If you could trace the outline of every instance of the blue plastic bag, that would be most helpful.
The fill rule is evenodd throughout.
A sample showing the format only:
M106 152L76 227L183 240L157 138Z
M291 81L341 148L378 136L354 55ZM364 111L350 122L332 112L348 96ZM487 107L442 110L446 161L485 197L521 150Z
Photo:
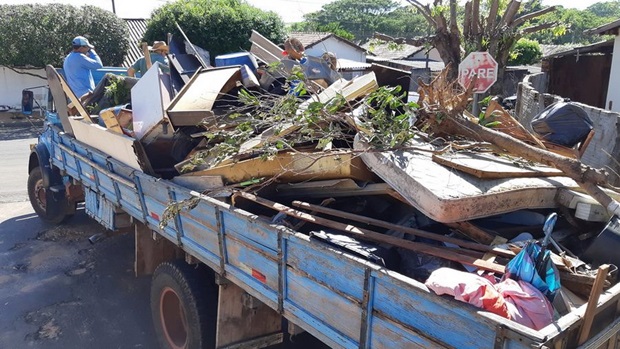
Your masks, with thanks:
M557 290L561 287L560 283L559 272L551 260L550 256L551 252L547 250L541 251L541 247L533 243L528 242L524 248L510 261L506 267L506 272L505 277L511 278L517 280L522 280L530 283L539 290L552 302Z

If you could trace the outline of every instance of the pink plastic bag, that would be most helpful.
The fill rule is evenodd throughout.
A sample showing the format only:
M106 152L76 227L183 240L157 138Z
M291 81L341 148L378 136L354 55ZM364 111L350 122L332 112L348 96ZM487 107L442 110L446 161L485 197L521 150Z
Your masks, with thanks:
M553 308L545 296L532 285L524 281L517 281L510 279L495 284L489 279L476 274L459 271L448 268L439 268L432 273L425 283L427 287L439 295L447 294L452 296L456 299L473 305L512 320L527 327L538 330L553 322Z
M429 288L439 295L446 294L453 296L457 300L465 302L507 318L509 317L508 309L504 299L489 280L475 274L458 271L450 268L439 268L431 273L425 284Z
M534 286L522 280L518 281L507 279L495 285L495 287L501 294L504 298L508 307L509 317L511 320L533 329L540 330L553 322L553 310L552 306L546 297Z

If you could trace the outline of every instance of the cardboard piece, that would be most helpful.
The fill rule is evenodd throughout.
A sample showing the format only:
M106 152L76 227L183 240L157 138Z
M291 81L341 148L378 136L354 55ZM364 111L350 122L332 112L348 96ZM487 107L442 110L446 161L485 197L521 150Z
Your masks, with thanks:
M133 130L137 139L140 141L149 130L166 118L165 110L170 102L170 93L171 89L169 76L160 72L160 62L155 62L153 65L136 84L131 90L132 109L133 117Z
M68 120L74 132L75 138L79 141L101 151L119 161L134 169L143 171L149 174L153 173L150 163L140 143L133 138L114 132L96 124L93 124L82 121L81 118L70 117Z
M108 109L100 112L99 116L103 121L107 128L108 129L114 132L121 134L123 133L123 131L113 111Z
M194 126L202 122L215 123L215 118L212 109L216 100L237 86L243 79L240 66L199 70L183 88L170 104L167 110L167 114L174 126Z

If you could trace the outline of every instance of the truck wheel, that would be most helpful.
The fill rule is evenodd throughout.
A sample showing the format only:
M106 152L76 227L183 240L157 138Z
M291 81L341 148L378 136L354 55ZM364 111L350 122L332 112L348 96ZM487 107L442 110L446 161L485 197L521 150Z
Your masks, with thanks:
M72 215L67 213L69 208L59 210L59 212L52 215L47 212L47 200L46 196L47 188L44 186L40 167L35 167L30 171L27 183L27 187L29 199L34 210L41 219L46 222L52 224L59 224L69 219Z
M216 322L218 291L211 277L204 266L197 267L187 264L183 261L163 262L154 272L151 287L151 310L156 334L161 348L172 349L215 348Z

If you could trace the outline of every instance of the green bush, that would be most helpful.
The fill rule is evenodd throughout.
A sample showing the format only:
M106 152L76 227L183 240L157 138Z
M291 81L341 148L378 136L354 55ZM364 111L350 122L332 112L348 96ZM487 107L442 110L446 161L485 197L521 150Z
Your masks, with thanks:
M71 48L71 42L74 37L80 35L86 36L95 47L105 66L120 66L129 44L127 27L125 22L112 13L95 6L89 6L75 7L70 5L56 4L41 5L35 4L24 5L0 5L0 27L2 31L0 38L0 65L15 66L26 66L43 67L48 64L61 67L64 58Z
M249 5L241 0L180 0L172 3L168 3L154 11L151 19L147 24L147 28L144 39L149 42L156 40L165 40L167 33L172 33L176 37L182 37L175 24L177 22L192 43L209 51L212 59L218 55L246 50L251 47L250 39L252 28L277 44L285 39L284 24L279 16L273 12L266 12Z
M538 42L530 39L522 38L518 40L513 49L510 53L510 58L508 62L509 65L526 65L535 63L539 61L542 57L542 51Z

